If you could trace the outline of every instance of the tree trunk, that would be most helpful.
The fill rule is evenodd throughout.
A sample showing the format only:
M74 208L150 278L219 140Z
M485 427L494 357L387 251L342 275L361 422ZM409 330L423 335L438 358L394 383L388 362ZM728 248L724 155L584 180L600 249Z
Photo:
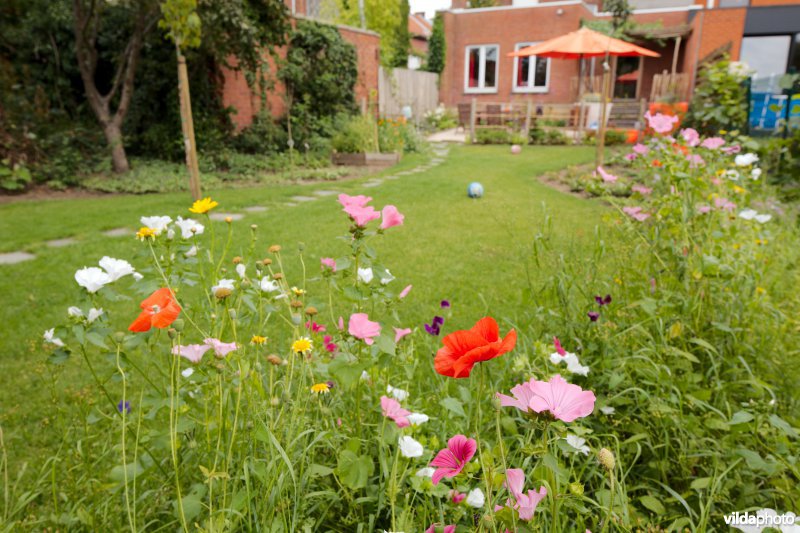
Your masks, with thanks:
M112 166L115 173L127 173L130 169L125 150L123 140L121 129L118 125L112 122L104 126L103 130L106 140L111 152Z

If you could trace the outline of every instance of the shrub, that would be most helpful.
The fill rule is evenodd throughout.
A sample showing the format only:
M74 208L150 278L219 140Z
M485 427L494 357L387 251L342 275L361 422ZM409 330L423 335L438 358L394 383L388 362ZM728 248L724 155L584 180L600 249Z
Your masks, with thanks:
M359 115L340 121L338 131L333 137L331 142L332 148L338 152L347 153L375 152L379 150L378 139L376 139L377 127L375 120L371 117L367 115Z
M440 131L455 128L458 126L458 118L455 110L446 108L443 104L439 104L435 110L429 111L424 115L425 124L427 128L436 131Z
M476 144L511 144L511 134L504 128L477 128L475 134L476 140Z
M286 149L288 139L286 131L278 125L270 114L263 111L253 119L253 123L235 136L232 141L232 147L245 153L254 154L268 154L282 151Z
M543 129L534 124L529 131L529 143L535 145L564 145L569 143L569 140L565 134L558 130L554 129Z
M747 94L748 72L742 64L723 59L714 63L706 65L701 69L699 81L694 92L686 124L707 135L715 135L722 131L745 131L748 120L747 111L748 107Z
M625 131L613 130L606 130L605 135L605 145L610 146L622 144L626 143L627 139L627 134ZM593 130L585 131L584 143L591 145L595 145L597 141L597 131Z

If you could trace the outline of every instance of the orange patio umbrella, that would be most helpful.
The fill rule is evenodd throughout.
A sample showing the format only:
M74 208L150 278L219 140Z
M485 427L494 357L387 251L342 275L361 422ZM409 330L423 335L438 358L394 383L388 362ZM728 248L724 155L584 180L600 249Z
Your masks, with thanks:
M610 56L634 57L638 56L653 57L661 57L658 53L625 41L583 27L578 30L507 54L512 57L536 56L559 59L581 59L589 57L605 57L602 85L601 108L601 116L597 141L597 154L596 161L598 166L602 164L605 133L608 70L607 59Z

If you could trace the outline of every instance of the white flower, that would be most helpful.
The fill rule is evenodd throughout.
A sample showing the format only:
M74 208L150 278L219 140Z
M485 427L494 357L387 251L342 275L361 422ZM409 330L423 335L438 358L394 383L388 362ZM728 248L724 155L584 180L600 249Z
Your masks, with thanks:
M433 474L435 473L435 469L431 467L425 467L417 471L415 475L418 477L423 477L432 478Z
M729 179L733 181L737 181L740 179L740 175L738 171L736 170L731 169L726 171L725 172L724 176Z
M156 216L144 217L144 216L140 218L141 224L153 230L156 235L160 235L167 227L172 221L171 217L167 216Z
M99 266L105 270L112 282L117 280L127 275L131 275L136 271L129 262L121 259L115 259L105 255L99 262Z
M246 266L242 263L240 263L236 265L235 269L237 273L241 279L244 279L245 277Z
M373 278L374 274L371 268L358 268L357 274L358 280L366 284L369 284Z
M405 457L410 458L414 458L422 456L424 449L421 443L409 436L401 436L398 441L401 454Z
M756 210L750 209L745 209L740 212L738 216L743 219L746 220L753 220L756 216L758 214Z
M45 331L43 337L46 342L54 345L60 347L64 347L65 345L61 339L54 336L54 328Z
M771 220L772 216L773 215L767 214L757 214L755 218L756 221L763 224Z
M469 492L465 500L466 504L472 507L477 508L482 508L485 503L485 497L483 493L480 488L475 488Z
M173 240L175 236L175 233L173 229L172 228L168 228L167 233L167 239L169 240Z
M263 292L276 292L280 290L279 283L275 280L271 280L266 276L261 279L260 283L260 287Z
M380 281L382 285L386 285L395 279L395 277L391 274L389 270L387 268L386 272L386 276L385 277L381 277Z
M748 153L742 154L736 156L734 160L735 164L740 167L744 167L749 166L759 161L759 159L757 155L753 153Z
M68 308L68 316L73 317L83 317L84 315L81 309L75 306L72 306Z
M762 169L757 167L752 169L751 174L751 178L754 180L758 180L760 177L762 173Z
M97 309L98 308L91 308L88 313L87 317L87 321L90 323L94 322L95 320L101 316L104 312L105 311L101 308Z
M370 380L370 375L366 372L368 371L364 370L361 375L360 378L362 381L366 381L369 382Z
M600 410L603 414L607 415L611 415L615 413L615 408L611 406L604 406L606 407L601 407Z
M567 443L578 452L588 455L590 451L590 447L586 445L586 440L582 438L572 434L568 434L566 438Z
M181 370L181 375L185 378L189 378L194 372L194 368L189 367L182 371Z
M409 421L411 425L417 426L423 424L429 420L429 416L422 413L413 412L406 417Z
M189 250L184 253L185 258L186 257L196 257L198 250L197 248L194 244Z
M390 385L387 385L387 394L389 394L399 401L403 401L408 398L409 394L407 391L394 387Z
M213 295L221 298L231 294L234 289L234 280L228 279L220 279L217 285L212 286L211 290Z
M193 219L183 219L182 217L178 216L175 222L180 229L182 238L189 239L196 235L201 235L204 231L204 226Z
M87 289L88 292L95 293L105 285L112 281L109 275L103 270L98 267L86 267L77 271L76 272L74 278L79 285Z
M552 363L557 365L562 362L566 362L567 370L571 373L586 376L589 372L589 367L581 365L579 360L576 354L567 351L563 356L557 352L555 352L550 355L550 359Z
M139 280L143 279L144 276L141 274L137 272L133 272L133 274L132 275L135 281L139 281Z

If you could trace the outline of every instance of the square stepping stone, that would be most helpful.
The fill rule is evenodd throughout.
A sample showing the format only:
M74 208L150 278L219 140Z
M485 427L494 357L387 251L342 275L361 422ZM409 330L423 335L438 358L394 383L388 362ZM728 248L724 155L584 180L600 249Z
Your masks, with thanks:
M46 246L53 248L57 248L64 247L71 245L77 242L74 238L69 237L65 238L50 240L45 242Z
M216 221L225 221L229 217L234 221L242 220L244 217L244 215L240 213L224 213L218 212L220 213L211 213L209 216L210 219Z
M374 180L372 181L367 182L362 186L369 188L377 187L378 186L382 184L384 182L381 180Z
M313 192L313 194L320 197L324 197L336 195L338 194L338 191L326 190L318 190Z
M286 202L284 205L288 207L294 207L298 205L297 203L291 202Z
M317 198L310 196L305 196L300 195L291 197L291 201L298 203L314 201Z
M258 213L267 211L267 207L263 206L251 206L243 208L244 211L251 213Z
M20 251L5 253L0 253L0 264L14 264L34 259L35 255L26 252Z
M134 232L128 228L115 228L103 232L103 235L110 237L120 237L129 236L134 234Z

